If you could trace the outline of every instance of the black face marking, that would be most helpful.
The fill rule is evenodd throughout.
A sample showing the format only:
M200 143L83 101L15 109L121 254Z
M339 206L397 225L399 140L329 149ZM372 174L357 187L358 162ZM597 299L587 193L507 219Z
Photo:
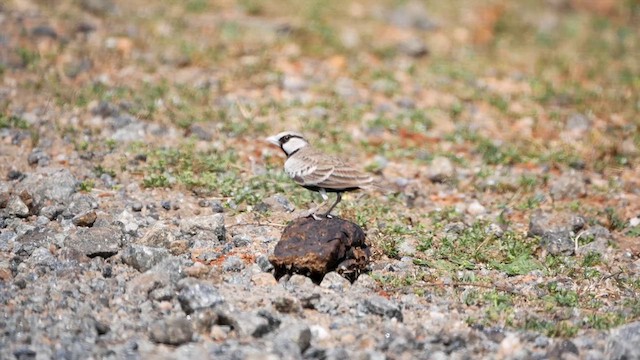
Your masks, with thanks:
M298 135L297 135L288 134L280 138L280 144L284 144L290 140L292 138L298 138L302 139L304 138Z

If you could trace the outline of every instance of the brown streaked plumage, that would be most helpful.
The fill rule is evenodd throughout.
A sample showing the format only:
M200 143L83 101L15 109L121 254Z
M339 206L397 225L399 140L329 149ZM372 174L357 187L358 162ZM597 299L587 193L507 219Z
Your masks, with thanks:
M343 192L356 190L371 185L373 181L372 177L354 168L340 158L325 154L311 147L309 143L301 134L290 131L285 131L266 139L272 143L279 146L287 156L284 166L285 172L298 184L310 190L319 192L323 198L324 202L314 209L311 214L316 218L315 212L328 200L327 192L335 192L337 196L336 201L323 216L328 217L330 213L341 200Z

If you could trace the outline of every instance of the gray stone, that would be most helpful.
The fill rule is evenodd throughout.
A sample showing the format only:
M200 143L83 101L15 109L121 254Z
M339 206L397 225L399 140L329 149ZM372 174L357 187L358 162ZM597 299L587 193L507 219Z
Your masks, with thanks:
M292 340L288 339L284 337L276 337L273 341L273 350L275 353L277 359L298 359L302 360L303 358L299 346Z
M574 253L575 249L575 243L574 238L577 232L581 230L585 225L585 221L583 217L574 214L558 213L546 213L539 211L532 215L529 225L528 236L540 236L542 246L548 253L556 255L561 254L570 255Z
M176 239L174 235L168 226L161 222L157 222L139 239L135 241L136 243L153 247L169 247L171 243L175 241Z
M570 232L566 231L557 231L553 232L549 231L542 235L540 242L541 246L550 254L555 255L572 255L575 251L575 243L573 238Z
M417 58L425 56L429 54L429 50L426 44L420 39L415 37L404 41L400 43L398 47L401 52L409 56Z
M126 264L133 267L140 272L144 272L150 269L170 255L167 249L150 247L142 245L133 244L127 247L122 253L122 261Z
M146 133L146 129L145 124L137 120L131 120L132 122L123 127L118 129L111 135L110 139L115 140L113 141L124 143L136 141L142 141Z
M118 106L107 101L100 101L98 104L90 109L92 115L99 116L103 118L116 117L121 112Z
M225 240L226 231L224 223L224 216L221 214L212 214L214 215L200 216L183 219L180 224L180 229L182 233L194 236L202 237L212 241L224 242Z
M396 101L396 102L399 107L406 109L414 109L416 105L415 101L413 98L404 96L400 98Z
M233 245L236 247L245 247L251 244L252 242L251 238L247 236L243 235L234 235L232 239Z
M27 217L29 214L29 209L27 205L17 196L12 196L9 200L6 207L7 213L9 216L13 216L23 218Z
M41 247L45 247L48 245L56 242L56 235L51 229L38 227L38 228L31 229L20 235L15 238L15 244L13 249L13 253L19 256L31 256L34 250Z
M548 352L546 356L550 359L560 359L564 358L564 353L568 353L576 355L579 355L579 351L575 344L572 341L564 339L566 340L560 340L554 343L550 350Z
M203 141L211 141L213 137L212 133L202 125L196 123L191 125L189 129L190 135L191 136Z
M443 230L446 233L450 234L459 235L463 233L463 232L467 227L463 222L457 221L455 222L451 222L446 224Z
M591 125L591 121L587 117L579 113L575 113L570 115L566 123L565 128L566 130L574 132L582 133L590 129Z
M329 289L333 290L337 292L342 292L350 287L351 283L346 279L335 272L330 272L325 275L320 284L320 286Z
M391 11L388 16L388 22L395 26L403 28L412 28L422 30L431 30L436 28L437 26L434 21L429 18L425 4L419 1L410 1L408 2L402 2L401 5Z
M637 345L640 343L640 321L636 321L616 328L611 330L608 338L605 353L609 359L615 360L640 359L640 346Z
M374 279L370 276L366 274L361 274L358 278L352 285L354 287L360 289L364 289L371 290L376 289L378 285Z
M609 240L612 239L612 235L610 231L606 228L600 225L594 225L582 232L582 236L588 237L592 237L597 239L601 239L600 238Z
M211 202L211 208L213 213L222 213L224 212L224 208L221 202L216 200L215 200Z
M123 234L118 227L94 227L90 228L79 228L77 232L68 237L64 242L65 246L79 251L89 257L94 257L98 256L107 258L116 254L120 250L123 239Z
M282 296L275 298L272 302L274 309L281 313L298 313L302 312L302 307L299 300L295 298L287 296Z
M182 280L177 284L180 291L178 295L178 300L184 312L190 314L199 309L211 308L224 303L224 299L213 285L208 283L187 278Z
M164 287L158 288L153 290L149 292L149 298L155 301L168 301L174 298L175 290L170 286L166 286Z
M72 218L77 215L81 214L85 214L98 208L98 203L96 199L92 196L80 193L77 193L72 195L62 215L66 218Z
M150 295L151 292L161 288L171 288L171 281L170 276L166 273L148 271L133 278L126 283L126 292L135 298L146 300Z
M266 255L262 254L256 258L256 263L260 268L263 272L269 272L273 271L274 267L273 266L269 261L268 257Z
M215 310L207 308L208 309L202 309L195 312L190 315L194 323L196 331L205 334L209 334L213 326L215 326L218 322L218 316Z
M271 211L276 212L292 212L295 210L295 206L289 202L289 201L286 197L277 194L262 200L262 202L256 206L254 210L261 212Z
M293 324L287 324L287 326L283 326L281 331L277 334L276 339L280 339L287 340L294 342L298 347L300 352L304 352L309 348L311 341L312 334L309 326L303 323L297 323Z
M452 162L449 158L442 156L436 156L432 161L428 169L427 174L428 178L433 182L439 183L451 180L455 177L455 168Z
M190 260L183 257L175 256L169 256L156 265L151 269L149 271L169 274L173 283L177 283L178 281L182 279L186 276L185 272L185 268L192 266L194 263Z
M40 209L40 215L44 216L50 220L54 220L64 212L65 208L63 205L57 204L56 204L49 206L45 206Z
M529 236L541 236L549 232L577 232L584 228L586 222L584 218L581 216L573 214L561 213L549 213L538 211L533 214L530 220L528 232Z
M152 341L159 343L171 345L181 345L190 342L193 336L192 324L186 318L171 318L161 320L154 323L149 327L149 334Z
M245 266L243 260L236 256L229 256L224 260L223 265L223 270L229 272L238 272L242 270Z
M46 267L50 269L54 269L58 261L52 254L48 248L38 248L33 251L31 255L27 261L27 263L33 266L41 266Z
M45 226L51 222L47 217L41 215L37 217L35 223L36 226Z
M141 212L143 208L143 204L141 202L137 201L133 203L132 203L131 207L132 211L137 212Z
M322 359L329 360L348 360L353 359L353 357L346 349L342 348L332 348L327 350L326 351L323 358L322 356Z
M34 27L31 31L31 35L37 38L44 38L57 39L58 37L58 33L52 27L45 25L41 25Z
M544 348L548 347L550 340L547 336L541 335L540 335L536 337L534 341L534 345L537 347Z
M415 337L407 328L398 327L398 328L385 329L385 337L381 348L386 349L389 353L400 354L411 350L416 346ZM451 336L447 334L440 334L440 338L432 342L446 344L448 353L457 350L457 348L464 346L464 340L458 336Z
M75 193L78 180L66 169L57 169L43 168L38 172L27 175L17 186L18 193L24 190L29 191L34 198L37 208L41 208L45 201L50 201L53 203L63 203L68 201L70 196Z
M609 230L599 225L594 225L579 234L579 240L591 240L588 244L583 245L578 248L578 255L584 255L591 252L596 252L602 254L604 254L609 245L613 238Z
M124 210L117 217L116 221L120 226L125 233L131 235L136 236L139 228L139 224L135 216L126 210Z
M50 163L50 156L43 150L35 147L29 155L27 160L29 165L46 166Z
M257 314L234 311L235 312L218 312L219 319L218 322L221 325L229 325L241 336L251 336L257 338L261 337L273 330L272 326L266 318Z
M292 92L300 92L306 90L308 87L307 81L303 78L296 76L289 75L285 75L282 80L282 85L283 89Z
M17 238L18 236L16 232L4 229L3 231L0 231L0 251L3 251L8 252L11 250L12 244Z
M395 318L400 321L404 320L403 319L403 315L401 310L398 305L383 297L376 295L374 295L362 301L359 305L361 312L373 314L382 316L388 318Z
M550 192L552 199L557 200L569 199L569 200L581 198L587 195L587 189L585 180L582 174L572 171L570 173L564 174L557 178L551 181Z

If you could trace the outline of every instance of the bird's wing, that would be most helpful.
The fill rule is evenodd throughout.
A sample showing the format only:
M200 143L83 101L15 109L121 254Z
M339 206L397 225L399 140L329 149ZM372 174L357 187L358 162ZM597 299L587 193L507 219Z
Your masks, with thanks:
M370 185L373 180L369 175L357 170L339 158L326 155L308 147L306 151L298 153L288 159L285 165L286 172L299 184L303 186L316 186L328 189L342 189L355 188Z
M357 188L369 185L373 182L373 178L367 174L360 171L341 161L340 163L335 165L332 174L319 184L319 186L331 189L340 189Z
M285 163L285 172L297 183L302 186L316 186L327 179L332 173L334 169L332 165L318 160L318 158L314 156L305 156L302 154L297 154L289 158Z

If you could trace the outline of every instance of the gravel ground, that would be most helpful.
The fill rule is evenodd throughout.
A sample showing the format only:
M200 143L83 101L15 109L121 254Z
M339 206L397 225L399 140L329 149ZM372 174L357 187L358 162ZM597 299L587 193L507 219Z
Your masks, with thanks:
M275 2L169 2L165 5L103 0L54 1L11 0L0 8L0 359L564 359L640 359L640 259L640 185L638 169L638 66L633 52L640 47L636 4L630 1L631 16L616 1L550 1L542 5L524 2L540 16L533 20L506 2L478 5L463 1L431 8L420 2L329 3L283 9ZM373 257L368 269L352 283L332 271L317 285L302 275L288 275L276 280L270 258L285 226L317 199L284 177L279 152L260 140L283 129L301 129L325 151L350 157L376 176L385 192L348 195L336 212L364 228ZM528 52L517 58L518 44L503 33L519 32L508 16L515 16L536 29L541 48L549 32L594 23L587 36L602 32L605 45L618 33L617 52L597 51L605 60L585 52L577 70L557 63L575 61L573 49L557 38L558 59L548 62L549 73L527 69ZM619 85L592 66L602 66L633 79ZM558 87L539 93L546 76L563 79ZM581 75L583 89L573 87Z

